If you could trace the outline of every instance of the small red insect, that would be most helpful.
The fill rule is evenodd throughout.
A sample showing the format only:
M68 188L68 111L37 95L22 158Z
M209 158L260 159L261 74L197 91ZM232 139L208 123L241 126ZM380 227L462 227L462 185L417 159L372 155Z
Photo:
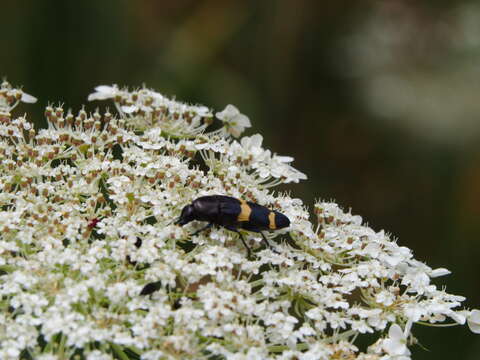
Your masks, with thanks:
M100 219L96 218L95 218L91 220L88 225L88 228L93 229L100 221Z

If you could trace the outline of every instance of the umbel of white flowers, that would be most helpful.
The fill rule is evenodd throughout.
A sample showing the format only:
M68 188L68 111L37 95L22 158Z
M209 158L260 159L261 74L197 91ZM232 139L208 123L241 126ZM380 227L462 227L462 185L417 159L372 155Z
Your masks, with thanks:
M314 224L301 200L270 190L275 185L307 179L305 175L291 166L292 157L280 156L263 147L261 134L238 138L251 121L230 104L218 114L206 107L177 102L146 88L131 91L114 86L98 86L88 100L112 100L117 114L66 110L59 106L46 106L47 128L37 129L23 116L15 117L11 112L19 102L33 102L37 99L3 81L0 90L0 306L0 359L55 359L179 359L410 359L410 347L415 344L414 329L422 324L467 324L473 332L480 333L480 311L458 308L464 299L432 284L430 279L450 273L445 269L433 269L413 257L411 250L396 243L383 231L378 232L363 224L361 217L342 210L336 203L318 201L314 207ZM292 223L289 228L267 234L274 248L264 248L260 234L244 233L255 256L248 258L237 234L217 227L194 236L189 235L205 223L193 222L184 227L173 225L183 207L199 196L221 194L252 201L286 214ZM369 347L359 348L356 341L364 333L372 333L375 340Z

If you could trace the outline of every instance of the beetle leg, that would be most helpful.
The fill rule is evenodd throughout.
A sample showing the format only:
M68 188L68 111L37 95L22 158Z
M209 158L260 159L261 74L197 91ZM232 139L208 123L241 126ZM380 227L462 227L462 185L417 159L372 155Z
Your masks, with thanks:
M213 226L213 223L209 223L209 224L202 228L191 234L190 236L194 236L203 231Z
M266 237L262 231L260 231L261 235L262 235L263 239L267 245L268 248L275 253L280 253L279 251L272 247L270 243L268 241Z
M243 236L238 230L238 229L232 226L223 226L227 229L231 231L236 232L239 236L243 244L247 250L247 258L250 259L251 257L251 250L249 246L247 244Z
M251 226L250 226L245 230L256 232L261 234L263 240L262 240L266 246L268 248L273 251L273 249L271 245L267 239L265 235L259 228Z
M250 259L251 255L251 250L249 246L247 244L242 234L237 230L236 231L239 235L242 242L246 248L247 250L247 258Z
M260 231L260 235L261 234L266 245L270 250L273 250L271 245L268 241L266 237L263 232Z

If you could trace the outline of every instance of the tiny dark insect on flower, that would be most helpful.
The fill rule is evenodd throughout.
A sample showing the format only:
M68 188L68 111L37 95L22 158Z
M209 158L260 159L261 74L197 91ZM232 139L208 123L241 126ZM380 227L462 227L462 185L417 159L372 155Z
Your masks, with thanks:
M95 228L96 226L100 221L100 219L96 218L95 218L91 220L88 225L88 228L91 229Z
M174 224L184 225L194 220L203 221L208 221L207 225L191 235L194 235L215 225L221 226L227 229L238 233L250 257L251 251L239 229L260 233L267 246L271 248L270 244L262 231L271 230L275 230L288 227L290 223L289 219L283 214L279 212L254 203L228 196L220 195L214 195L210 196L204 196L196 199L190 204L184 207L179 218Z

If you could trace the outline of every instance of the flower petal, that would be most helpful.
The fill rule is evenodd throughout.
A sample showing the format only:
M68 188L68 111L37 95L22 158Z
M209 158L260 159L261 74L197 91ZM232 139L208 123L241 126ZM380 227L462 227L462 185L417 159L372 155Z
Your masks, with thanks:
M480 334L480 310L479 310L476 309L471 312L470 316L468 316L467 321L467 323L470 329L473 333Z

